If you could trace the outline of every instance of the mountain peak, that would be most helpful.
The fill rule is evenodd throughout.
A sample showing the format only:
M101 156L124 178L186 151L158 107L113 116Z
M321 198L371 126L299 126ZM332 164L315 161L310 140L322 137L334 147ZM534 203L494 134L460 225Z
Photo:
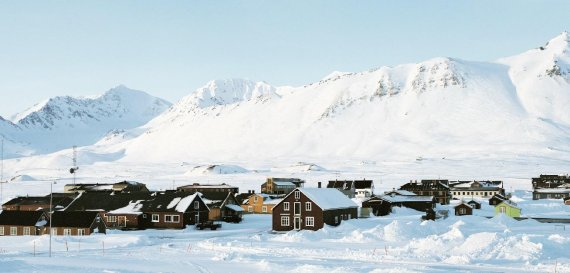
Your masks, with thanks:
M219 105L224 105L247 101L259 98L270 98L276 96L276 88L264 82L257 82L246 79L224 79L222 80L214 80L199 88L190 95L182 99L182 101L178 104L188 105L203 108Z
M565 31L563 32L546 43L545 46L538 48L541 50L549 50L561 53L568 51L570 42L569 32Z

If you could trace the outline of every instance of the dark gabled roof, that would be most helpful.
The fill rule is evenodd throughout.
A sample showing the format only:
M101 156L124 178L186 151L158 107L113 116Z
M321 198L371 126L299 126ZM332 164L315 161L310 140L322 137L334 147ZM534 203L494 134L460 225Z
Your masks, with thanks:
M477 201L473 200L471 200L466 203L471 204L477 204L481 205L481 203Z
M353 188L353 182L355 181L343 180L336 180L332 181L328 181L327 188L334 188L344 190L348 190Z
M197 198L200 199L200 193L182 192L176 192L171 191L167 192L157 192L153 194L150 199L141 202L143 207L140 210L144 212L176 212L179 204L183 199L188 197L192 199L190 202L186 202L188 206L186 207L185 211L192 206L192 202Z
M0 225L28 226L35 226L43 215L46 215L41 211L3 211L0 214Z
M56 211L52 214L51 221L51 227L68 227L85 228L89 228L98 216L99 212L95 211Z
M449 186L447 184L450 182L447 180L421 180L421 182L419 183L410 181L410 182L405 184L400 187L400 189L405 190L411 191L416 190L420 191L431 190L449 190Z
M206 199L209 201L207 203L209 207L214 206L221 206L224 201L228 198L228 195L234 195L230 192L201 192L202 194L202 198Z
M466 203L461 203L457 205L453 208L458 209L456 208L460 207L464 206L462 207L467 207L473 209L473 208L470 204Z
M373 185L373 180L356 180L355 179L354 184L355 189L371 189Z
M2 205L9 206L16 206L33 205L37 205L44 206L49 210L50 199L50 195L45 196L34 196L16 197L5 203ZM52 204L55 206L59 205L62 206L66 206L74 199L67 196L57 195L53 196Z
M124 207L128 205L132 201L134 202L140 200L147 200L151 198L152 192L131 192L127 193L113 192L86 192L79 194L74 201L65 208L65 211L72 211L95 210L109 211Z
M497 194L493 195L490 199L494 199L507 200L507 198L501 194Z

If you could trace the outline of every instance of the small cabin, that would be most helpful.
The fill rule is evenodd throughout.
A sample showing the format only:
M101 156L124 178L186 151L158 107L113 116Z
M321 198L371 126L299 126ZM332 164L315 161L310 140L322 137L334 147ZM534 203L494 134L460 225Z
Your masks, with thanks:
M106 225L101 216L102 212L94 211L54 211L51 217L51 235L78 236L90 235L94 233L106 233Z
M470 215L474 214L473 213L473 207L470 205L466 203L461 203L454 207L456 217L457 216Z
M521 208L518 207L517 204L508 200L506 200L498 204L495 208L495 215L504 214L510 217L520 217L521 215Z
M47 232L46 228L47 222L47 214L42 211L3 211L0 214L0 236L10 236L33 235L42 235Z
M495 194L494 196L489 199L489 205L494 206L496 206L502 202L509 199L506 198L506 197L501 194Z
M477 201L473 200L470 201L466 203L471 206L474 209L481 209L481 203Z

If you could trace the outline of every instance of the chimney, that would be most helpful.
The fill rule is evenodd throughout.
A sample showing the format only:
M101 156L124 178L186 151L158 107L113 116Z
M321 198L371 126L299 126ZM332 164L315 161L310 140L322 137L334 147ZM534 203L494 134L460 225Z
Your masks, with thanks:
M256 193L255 192L255 190L251 190L252 194Z
M321 188L322 184L321 186L321 182L318 182L318 188Z

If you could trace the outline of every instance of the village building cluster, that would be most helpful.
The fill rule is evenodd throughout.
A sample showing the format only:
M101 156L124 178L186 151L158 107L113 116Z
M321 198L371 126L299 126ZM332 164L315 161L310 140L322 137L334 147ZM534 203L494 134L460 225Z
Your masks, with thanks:
M357 180L330 180L323 189L321 181L316 188L306 188L304 180L297 178L270 178L260 185L260 193L250 190L241 194L238 187L225 184L205 184L195 183L164 191L150 191L143 182L125 181L109 184L70 184L64 186L64 192L40 196L21 196L4 203L0 215L0 236L41 235L46 234L72 236L84 236L96 233L105 233L109 229L131 230L150 229L181 229L193 224L200 229L207 228L216 229L222 226L219 222L241 223L244 214L272 214L272 229L277 232L295 230L318 230L326 225L335 226L350 219L383 216L393 213L393 207L405 207L425 213L422 219L433 220L450 215L449 210L437 210L438 206L451 206L454 216L473 215L474 211L481 209L483 201L494 208L496 214L502 214L516 218L521 217L521 209L505 192L502 181L451 181L442 179L422 180L411 180L397 189L376 194L373 181L365 179ZM541 175L537 178L532 178L533 199L562 199L570 206L570 176Z

